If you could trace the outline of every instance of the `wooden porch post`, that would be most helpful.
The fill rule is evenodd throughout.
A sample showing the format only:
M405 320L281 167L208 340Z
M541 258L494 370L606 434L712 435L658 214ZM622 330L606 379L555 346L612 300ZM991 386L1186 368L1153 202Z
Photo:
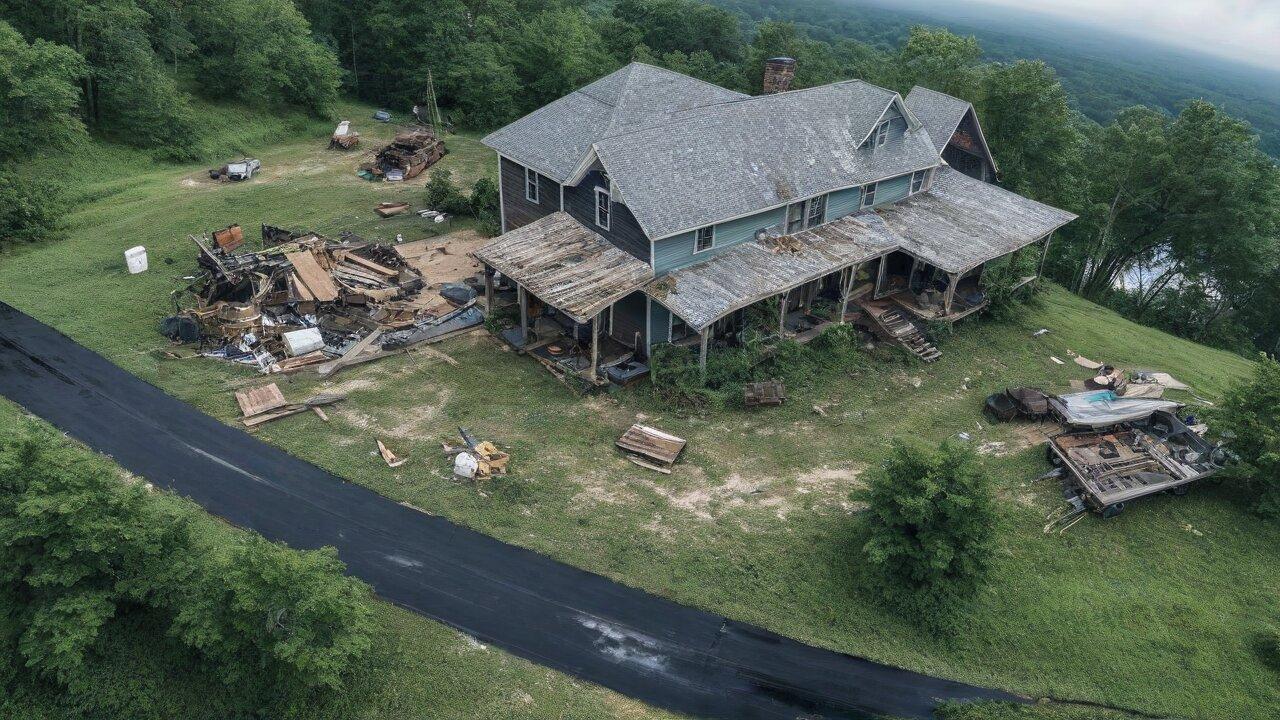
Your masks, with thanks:
M705 380L708 349L708 344L711 328L710 326L700 333L700 349L699 360L700 376L702 380Z
M949 283L944 298L944 315L950 316L953 303L954 296L960 277L960 273L948 273Z
M591 352L590 379L594 383L596 379L598 363L600 320L603 310L592 319L591 324L592 341Z
M860 263L847 267L847 277L842 284L841 302L839 312L838 323L844 324L848 301L852 290L853 281L857 271L861 264Z
M790 290L788 290L781 295L780 302L779 327L779 336L785 336L785 321L787 306L787 301L789 296Z
M887 260L890 254L884 254L879 259L879 267L872 299L879 299L882 294L882 286L887 273Z
M492 314L494 307L494 287L493 270L486 265L483 269L485 286L485 292L486 312Z
M528 305L527 294L523 285L517 284L521 327L522 334L521 336L522 342L528 342L528 322L527 311Z
M1044 246L1038 269L1037 278L1043 277L1043 269L1047 258L1047 254L1049 250L1050 243L1053 237L1053 233L1051 231L1045 238Z

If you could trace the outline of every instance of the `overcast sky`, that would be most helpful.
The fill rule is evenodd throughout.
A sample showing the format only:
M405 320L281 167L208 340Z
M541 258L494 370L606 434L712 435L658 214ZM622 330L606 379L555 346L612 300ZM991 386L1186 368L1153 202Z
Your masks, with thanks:
M1111 29L1280 70L1280 0L978 0L985 3L1063 15L1079 21L1092 21Z

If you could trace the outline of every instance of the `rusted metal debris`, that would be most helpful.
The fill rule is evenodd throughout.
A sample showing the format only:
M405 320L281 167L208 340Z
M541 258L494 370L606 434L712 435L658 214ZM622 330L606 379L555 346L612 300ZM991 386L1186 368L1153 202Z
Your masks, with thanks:
M402 257L395 246L368 242L346 232L340 240L263 225L263 250L246 250L240 226L232 226L208 236L191 238L198 248L199 272L189 285L173 293L176 313L161 326L174 341L199 342L201 354L252 365L264 373L286 372L308 367L335 369L423 343L438 341L483 323L484 315L472 302L459 302L425 291L427 280Z
M361 170L369 173L375 179L383 179L391 181L412 179L440 160L447 152L444 142L429 128L416 128L396 135L391 143L377 151L374 162L361 166Z

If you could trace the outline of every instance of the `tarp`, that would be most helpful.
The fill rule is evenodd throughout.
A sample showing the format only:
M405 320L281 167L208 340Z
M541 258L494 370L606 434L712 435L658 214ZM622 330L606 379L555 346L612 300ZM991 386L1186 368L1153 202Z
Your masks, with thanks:
M1061 395L1054 398L1049 402L1065 424L1075 427L1097 428L1145 419L1158 410L1172 411L1180 407L1179 403L1159 399L1118 397L1111 389Z

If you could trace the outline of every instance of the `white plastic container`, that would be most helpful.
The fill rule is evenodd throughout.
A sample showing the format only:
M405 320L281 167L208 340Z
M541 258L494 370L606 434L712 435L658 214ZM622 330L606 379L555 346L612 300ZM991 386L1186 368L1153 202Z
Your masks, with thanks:
M475 458L470 454L466 452L461 452L456 456L454 466L454 474L460 477L467 478L474 478L478 468L478 464Z
M148 269L148 260L145 247L141 246L135 246L125 251L124 254L128 271L131 275L141 273Z
M307 328L281 334L287 355L292 357L306 354L323 348L325 343L318 328Z

